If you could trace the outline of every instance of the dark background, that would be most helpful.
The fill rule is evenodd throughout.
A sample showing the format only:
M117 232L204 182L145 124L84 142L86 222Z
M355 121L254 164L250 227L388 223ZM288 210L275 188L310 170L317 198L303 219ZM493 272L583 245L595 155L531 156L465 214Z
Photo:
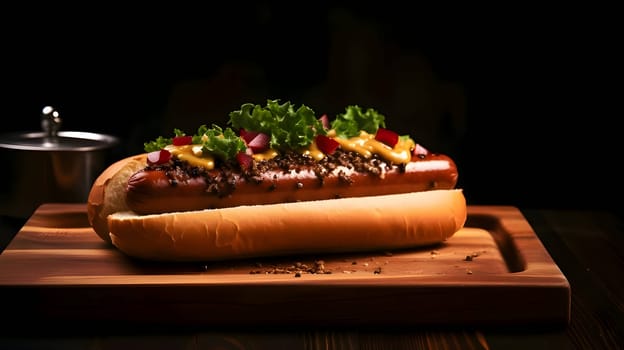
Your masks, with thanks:
M622 80L619 70L617 22L611 9L570 8L450 9L432 11L413 5L409 8L380 3L290 5L267 2L254 2L187 10L182 13L149 7L131 10L126 8L25 9L5 11L6 21L2 24L3 88L3 130L28 131L39 129L39 113L45 104L59 109L64 122L62 129L99 132L120 136L123 142L117 156L141 152L143 143L163 134L169 136L175 126L192 134L200 124L225 124L228 113L246 102L264 104L268 98L308 105L318 113L339 114L349 103L374 108L385 115L388 127L410 135L431 150L451 154L460 168L460 183L470 204L505 204L528 208L621 208L619 107Z

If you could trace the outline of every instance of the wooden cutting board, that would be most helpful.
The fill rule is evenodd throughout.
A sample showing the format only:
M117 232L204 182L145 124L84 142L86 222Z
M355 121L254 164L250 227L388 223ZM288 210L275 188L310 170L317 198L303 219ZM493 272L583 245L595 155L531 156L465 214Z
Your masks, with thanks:
M127 257L101 240L87 224L86 205L49 203L39 207L0 256L0 302L5 305L2 318L16 324L31 325L35 323L110 325L124 326L165 326L312 325L342 326L379 325L510 325L531 324L566 325L570 318L571 293L569 283L518 209L510 206L470 206L466 227L442 244L416 249L349 254L314 255L204 263L158 263L139 261Z

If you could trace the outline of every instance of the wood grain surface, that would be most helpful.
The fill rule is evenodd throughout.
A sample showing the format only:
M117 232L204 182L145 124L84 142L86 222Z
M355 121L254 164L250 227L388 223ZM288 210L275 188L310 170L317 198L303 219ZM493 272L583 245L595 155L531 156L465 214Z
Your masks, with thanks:
M0 310L4 323L0 328L0 349L7 349L161 349L294 349L492 349L621 349L624 342L624 284L620 273L624 267L621 253L624 249L624 213L588 210L525 209L523 214L569 282L572 295L570 323L551 327L541 324L517 326L448 326L442 325L372 326L334 327L321 322L313 326L264 326L259 322L247 327L240 326L220 327L215 325L159 329L117 328L85 322L77 326L58 325L53 316L48 317L51 321L37 328L33 323L15 325L6 310L13 307L11 299L0 299ZM26 222L1 218L0 235L6 239L0 249L4 249ZM84 220L82 215L77 215L78 222ZM4 287L0 287L0 293L5 296Z
M443 244L410 250L272 258L204 263L152 263L128 258L101 240L87 224L84 204L50 204L42 205L25 224L0 257L0 291L3 300L12 300L11 306L3 314L17 323L48 322L114 324L122 328L139 324L150 327L217 325L224 326L274 325L379 326L525 324L568 324L570 315L570 289L567 281L520 212L514 207L470 206L467 226Z

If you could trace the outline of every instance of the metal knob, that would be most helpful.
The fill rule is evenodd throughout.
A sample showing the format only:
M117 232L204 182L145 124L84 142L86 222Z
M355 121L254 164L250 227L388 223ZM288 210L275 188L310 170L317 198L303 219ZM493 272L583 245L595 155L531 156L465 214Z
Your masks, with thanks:
M42 111L41 116L41 126L47 138L52 139L56 139L57 135L62 123L59 112L54 108L50 106L45 106Z

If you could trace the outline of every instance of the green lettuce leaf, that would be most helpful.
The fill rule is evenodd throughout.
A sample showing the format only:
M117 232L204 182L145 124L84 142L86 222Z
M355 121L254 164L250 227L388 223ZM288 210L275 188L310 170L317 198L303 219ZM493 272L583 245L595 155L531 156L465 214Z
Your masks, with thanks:
M345 108L345 113L337 115L336 119L332 122L331 126L336 132L337 136L344 138L351 138L359 135L361 130L365 131L370 134L375 134L379 127L385 127L385 116L379 113L375 110L371 108L367 108L364 112L358 105L352 105Z
M242 128L249 131L262 132L271 136L270 147L276 149L296 149L309 146L313 141L316 135L321 134L325 134L326 132L312 109L304 105L297 108L288 101L280 105L279 100L268 100L265 107L256 104L248 103L242 105L240 109L229 113L230 119L228 123L237 130Z
M198 135L193 137L193 143L202 144L202 148L204 152L208 152L222 159L226 160L234 158L238 152L245 151L246 145L239 135L230 128L223 129L215 124L209 129L203 124L198 131ZM196 143L196 137L198 138Z
M297 108L289 102L280 104L278 100L267 100L266 106L250 103L243 104L240 109L230 112L228 124L232 126L224 129L214 124L209 128L205 125L200 126L193 138L193 144L202 144L203 151L225 160L235 158L236 154L246 149L245 143L235 130L244 129L250 131L261 132L270 135L270 148L281 150L294 150L309 146L319 134L326 135L327 131L323 127L322 123L311 108L302 105ZM337 137L348 138L358 136L362 129L370 134L376 133L379 127L385 127L385 117L371 108L364 110L355 104L346 108L344 114L338 114L330 126L336 131ZM168 145L172 144L173 137L168 137L159 136L156 140L144 143L145 152L150 152L162 149ZM174 136L185 136L184 132L178 129L174 129Z
M233 159L238 152L245 151L246 146L243 140L230 128L223 129L217 125L213 125L211 129L205 125L201 125L192 139L192 144L201 144L203 151L211 154L224 160ZM173 137L169 138L161 136L152 141L144 143L144 151L149 152L156 151L162 149L168 145L172 144ZM174 136L185 136L184 132L178 129L174 129Z

